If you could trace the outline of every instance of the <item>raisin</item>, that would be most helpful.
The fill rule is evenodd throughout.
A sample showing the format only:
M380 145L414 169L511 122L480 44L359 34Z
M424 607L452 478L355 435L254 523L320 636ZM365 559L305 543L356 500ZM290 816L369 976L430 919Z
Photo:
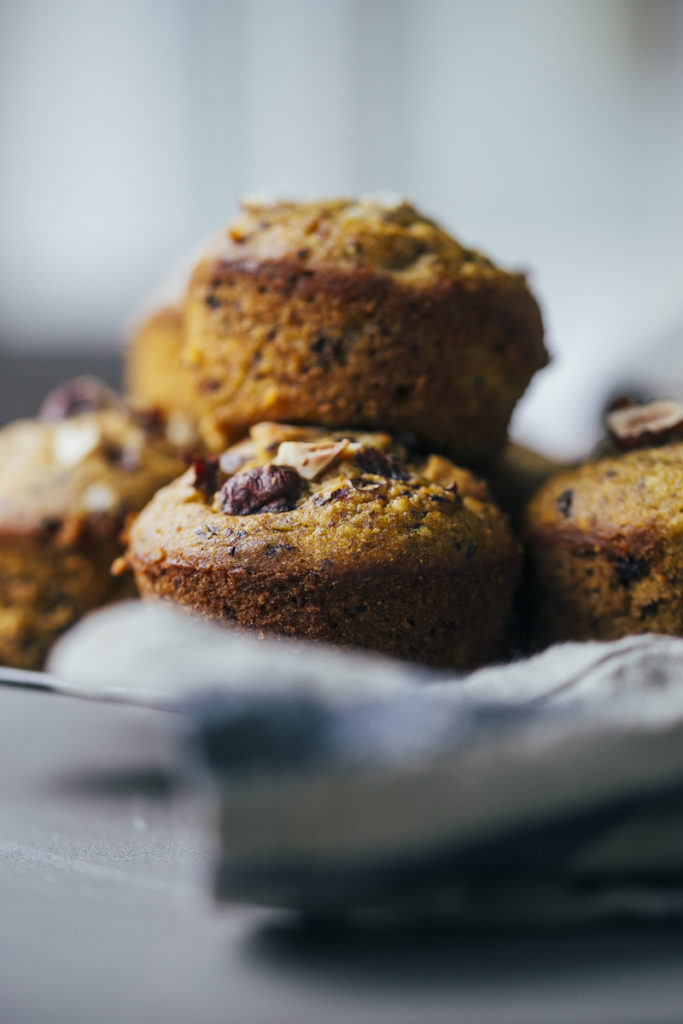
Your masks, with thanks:
M559 495L556 501L556 506L558 511L564 518L568 518L571 513L573 498L573 492L571 489L567 489Z
M616 570L619 583L624 586L629 586L632 582L636 582L644 578L649 574L650 568L649 562L644 557L628 557L617 560Z
M209 497L213 495L217 489L218 481L219 460L217 456L214 455L210 456L191 456L191 464L194 471L194 478L192 482L194 488Z
M358 466L365 472L390 479L395 479L405 481L410 479L410 475L400 461L394 455L386 455L373 447L363 448L355 454L355 460Z
M223 486L220 493L220 507L223 512L230 515L247 515L263 512L281 512L290 510L296 505L302 486L302 479L296 470L290 467L271 464L239 473L228 480Z

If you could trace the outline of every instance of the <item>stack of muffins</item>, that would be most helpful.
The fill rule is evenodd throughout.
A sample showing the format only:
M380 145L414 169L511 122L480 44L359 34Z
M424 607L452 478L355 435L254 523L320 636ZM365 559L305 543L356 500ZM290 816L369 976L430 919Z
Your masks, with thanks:
M178 302L158 310L137 327L127 350L128 407L74 409L57 423L22 423L6 429L4 443L14 448L18 433L40 435L24 465L61 450L53 432L98 433L97 445L48 473L63 482L65 506L97 485L116 493L106 508L102 489L93 509L72 528L61 504L58 514L41 498L39 526L25 536L26 559L11 567L0 592L0 661L37 665L52 637L89 604L73 598L43 556L43 571L52 578L43 603L69 606L48 628L21 620L23 587L42 589L35 559L58 548L62 562L77 558L79 534L95 537L106 519L118 531L126 514L142 509L127 530L127 546L99 590L88 582L91 606L110 599L132 570L141 595L173 601L208 617L265 631L331 641L448 667L471 667L502 654L520 570L521 548L485 483L471 472L489 473L504 443L511 412L534 374L546 361L540 312L523 276L500 270L481 254L465 248L407 203L342 200L312 203L245 202L240 214L200 257ZM128 442L106 440L102 417L122 417L138 432L136 469L128 469ZM100 545L87 573L104 581L113 546ZM0 532L12 517L12 501L0 477ZM119 499L121 489L145 468L145 484ZM191 467L178 477L180 452L193 455ZM0 557L9 564L11 546L1 542Z

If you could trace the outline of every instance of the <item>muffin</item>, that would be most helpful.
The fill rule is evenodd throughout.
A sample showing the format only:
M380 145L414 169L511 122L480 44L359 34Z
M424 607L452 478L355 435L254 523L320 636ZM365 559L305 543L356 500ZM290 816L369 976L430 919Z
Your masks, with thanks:
M441 456L417 457L385 433L334 432L262 422L251 429L249 437L219 456L196 459L194 467L156 495L130 526L128 549L117 570L133 569L141 595L174 601L207 617L268 631L374 650L420 662L451 667L469 667L492 659L502 648L519 569L520 551L503 513L493 504L485 484Z
M169 443L157 418L142 423L131 415L113 392L92 378L81 378L52 392L45 401L40 418L17 421L0 430L0 663L27 668L40 667L54 638L88 609L129 594L132 583L111 577L111 562L121 551L120 534L127 514L140 509L160 486L182 473L185 463Z
M612 454L556 475L539 490L526 508L525 527L533 564L540 629L544 640L577 639L607 639L647 632L683 635L683 407L678 403L656 403L652 406L614 412L608 417L613 435ZM662 406L669 408L669 425L662 418Z
M523 275L501 270L484 256L461 245L405 201L392 205L369 200L335 200L312 202L244 203L240 214L198 262L189 284L183 360L193 376L201 432L209 448L218 452L262 419L413 433L426 450L438 450L467 465L483 464L502 445L512 410L533 375L547 360L540 312Z
M125 352L125 369L127 394L131 404L142 409L159 411L164 418L169 437L177 446L197 449L199 442L196 421L194 383L192 376L180 359L185 337L185 318L183 301L179 300L148 312L136 322L128 337Z

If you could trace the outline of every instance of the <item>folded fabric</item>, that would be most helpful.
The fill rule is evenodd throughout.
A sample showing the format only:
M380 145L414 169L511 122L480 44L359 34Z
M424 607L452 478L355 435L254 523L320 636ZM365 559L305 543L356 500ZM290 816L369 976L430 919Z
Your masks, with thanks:
M454 678L399 662L290 641L272 640L209 625L161 607L131 603L94 614L58 644L50 668L78 692L180 708L219 792L221 855L216 888L218 897L330 913L435 915L457 921L559 923L621 914L679 916L683 911L683 639L645 635L613 642L557 645L532 658Z

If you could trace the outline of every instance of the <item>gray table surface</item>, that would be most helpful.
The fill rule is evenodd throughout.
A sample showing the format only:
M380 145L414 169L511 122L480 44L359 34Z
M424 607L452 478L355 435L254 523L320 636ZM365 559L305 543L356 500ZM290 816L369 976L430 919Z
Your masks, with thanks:
M683 1020L683 935L674 929L616 928L550 933L365 932L306 925L293 916L242 907L214 907L208 885L213 852L213 800L202 788L177 776L178 752L175 715L9 690L0 693L0 1020L5 1024L107 1022L293 1022L478 1022L491 1021L524 1024L583 1021L658 1022Z
M683 933L676 929L625 926L555 933L370 932L306 925L295 917L246 907L215 907L210 898L208 882L213 855L213 801L210 793L178 777L177 717L161 713L4 689L0 695L0 1024L68 1024L120 1022L226 1024L309 1024L475 1022L559 1024L595 1021L648 1024L683 1021ZM3 418L31 411L42 387L67 375L78 362L43 362L40 371L0 355L0 390ZM109 380L117 376L116 360L102 363Z

